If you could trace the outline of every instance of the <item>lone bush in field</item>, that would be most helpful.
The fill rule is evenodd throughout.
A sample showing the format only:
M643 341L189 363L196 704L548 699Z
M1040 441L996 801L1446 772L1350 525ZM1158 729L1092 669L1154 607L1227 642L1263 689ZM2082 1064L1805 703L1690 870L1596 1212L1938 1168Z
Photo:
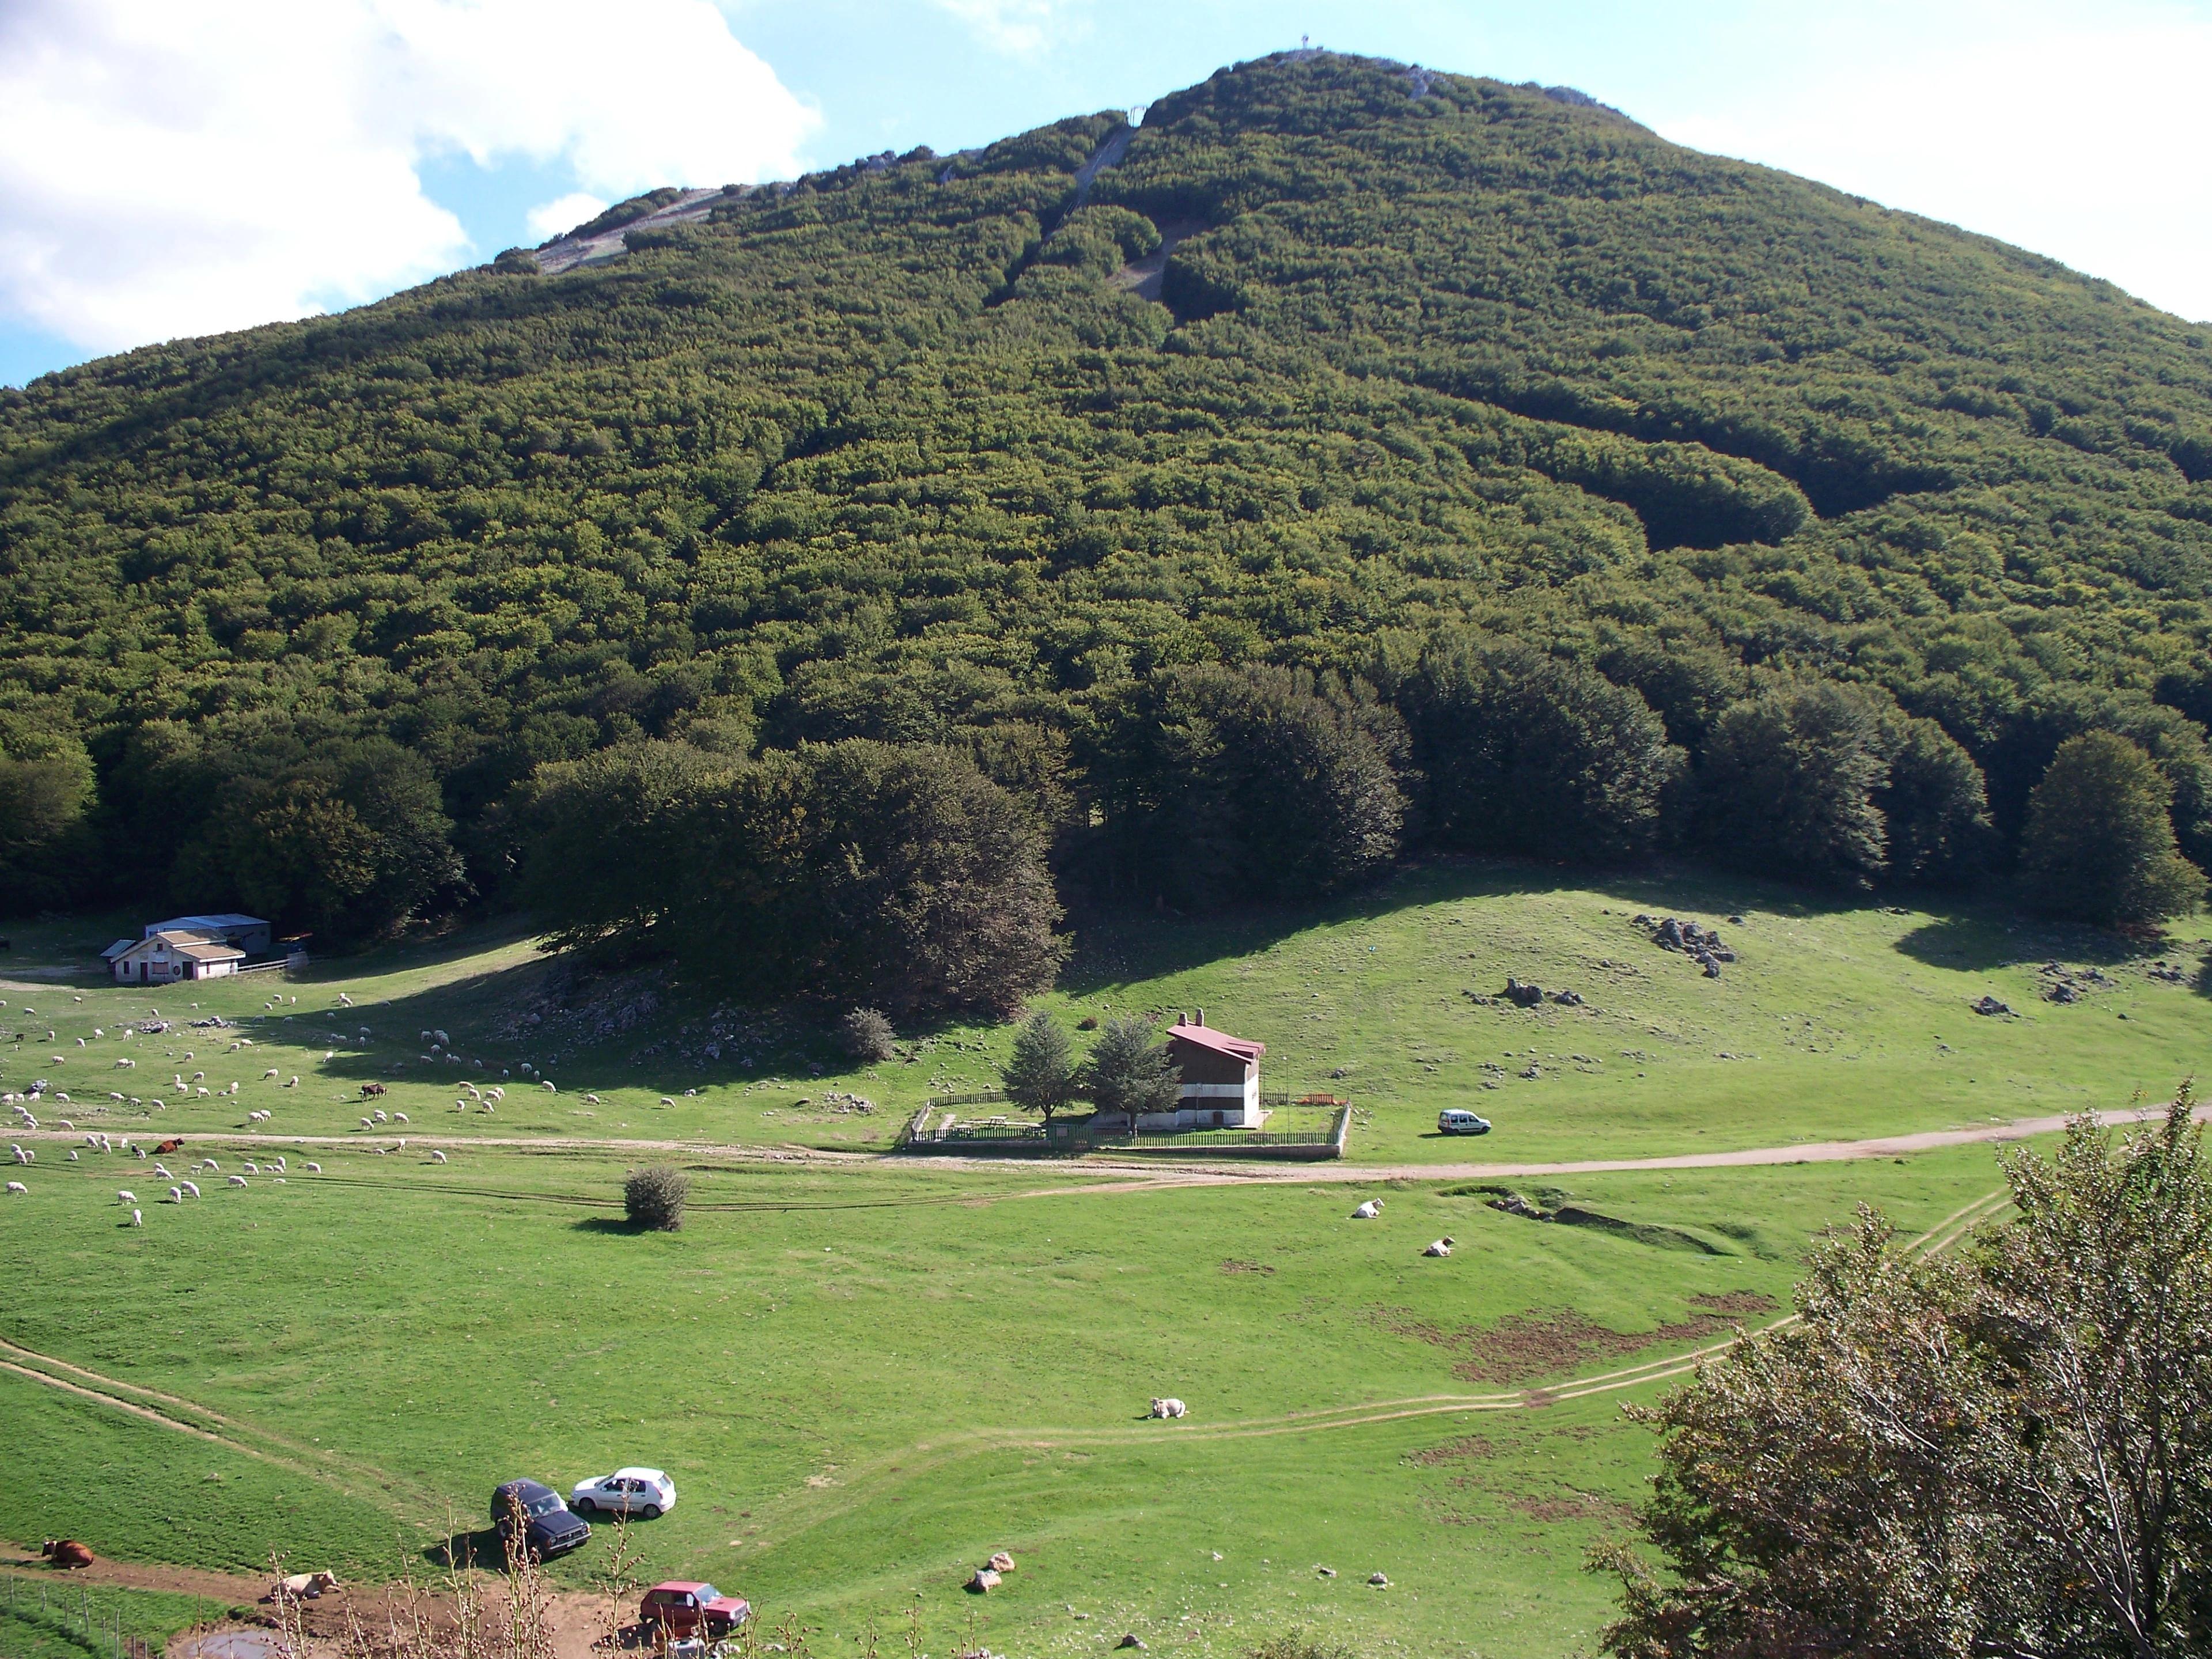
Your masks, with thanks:
M841 1042L850 1057L864 1063L880 1062L892 1058L895 1031L888 1018L879 1011L868 1007L856 1007L844 1015L840 1024Z
M690 1188L689 1177L680 1171L663 1165L633 1171L627 1178L624 1188L624 1210L629 1223L643 1230L679 1231Z

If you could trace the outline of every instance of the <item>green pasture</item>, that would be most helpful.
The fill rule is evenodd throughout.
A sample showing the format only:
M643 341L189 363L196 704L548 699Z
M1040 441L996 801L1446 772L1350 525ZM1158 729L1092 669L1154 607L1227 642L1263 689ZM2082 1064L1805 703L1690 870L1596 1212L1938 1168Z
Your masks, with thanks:
M1346 1094L1358 1108L1349 1152L1354 1159L1532 1161L1671 1154L1962 1126L2101 1105L2167 1090L2212 1052L2212 1010L2196 927L2139 948L1984 906L1905 909L1692 873L1564 886L1541 870L1455 862L1411 870L1376 893L1335 907L1087 927L1060 991L1039 1001L1069 1018L1204 1007L1213 1024L1266 1041L1265 1087ZM818 1016L761 1020L712 1060L709 1000L678 986L638 1024L596 1042L575 1034L625 993L620 983L582 993L583 1012L545 997L550 964L520 933L474 933L316 964L304 982L265 976L152 990L103 985L90 955L120 921L18 930L1 1027L23 1038L0 1056L0 1085L15 1090L40 1077L72 1096L71 1120L198 1134L246 1127L248 1110L271 1110L267 1133L375 1138L398 1127L361 1128L360 1084L380 1080L416 1134L680 1139L857 1150L881 1146L929 1095L994 1085L1012 1028L954 1024L908 1033L900 1060L855 1070L836 1050ZM1719 926L1740 959L1715 981L1632 924L1636 914L1681 915ZM1510 976L1582 995L1582 1007L1480 1006ZM1498 1125L1479 1145L1436 1136L1436 1111L1471 1105ZM2069 1006L2042 1000L2051 961L2075 973L2084 998ZM155 1010L179 1024L161 1038L118 1039L118 1025ZM447 1031L463 1064L425 1058L424 1030ZM462 1079L507 1092L489 1114L456 1086ZM241 1022L235 1031L191 1031L182 1022L214 1014ZM1971 1012L1985 994L2012 1006L2011 1018ZM831 1094L865 1096L872 1113L839 1111ZM526 1062L552 1077L550 1093L520 1073ZM2152 976L2157 962L2180 969L2180 983ZM166 1100L159 1113L106 1097Z
M198 1205L142 1204L143 1228L122 1224L115 1158L40 1164L0 1214L1 1338L38 1356L4 1355L204 1432L194 1434L10 1372L0 1382L16 1479L0 1490L0 1523L16 1538L67 1532L116 1556L254 1571L270 1557L378 1576L428 1567L441 1540L477 1529L492 1484L524 1473L566 1486L625 1461L668 1467L684 1501L639 1532L652 1575L703 1576L842 1637L902 1631L913 1608L933 1645L978 1622L995 1652L1091 1651L1127 1630L1218 1653L1292 1621L1324 1625L1370 1650L1555 1655L1604 1617L1605 1588L1577 1571L1586 1545L1623 1523L1650 1466L1644 1432L1619 1421L1620 1395L1482 1409L1693 1348L1782 1308L1809 1235L1876 1196L1909 1231L1930 1228L1996 1188L1992 1155L1978 1147L1886 1164L1609 1176L1568 1183L1575 1202L1635 1226L1633 1234L1544 1224L1494 1212L1470 1183L1401 1182L1103 1189L1078 1170L702 1168L690 1223L675 1236L628 1232L612 1200L623 1166L604 1155L489 1150L443 1167L395 1154L356 1174L213 1187ZM967 1569L1002 1547L1022 1565L988 1601L960 1593ZM580 1585L607 1553L604 1538L556 1569ZM1156 1393L1190 1402L1185 1423L1142 1420ZM1347 1218L1365 1196L1385 1200L1380 1223ZM1457 1241L1448 1261L1418 1254L1440 1234Z
M10 1659L108 1659L134 1638L149 1644L158 1653L165 1639L206 1618L220 1616L226 1608L188 1595L61 1580L34 1572L0 1572L0 1652Z

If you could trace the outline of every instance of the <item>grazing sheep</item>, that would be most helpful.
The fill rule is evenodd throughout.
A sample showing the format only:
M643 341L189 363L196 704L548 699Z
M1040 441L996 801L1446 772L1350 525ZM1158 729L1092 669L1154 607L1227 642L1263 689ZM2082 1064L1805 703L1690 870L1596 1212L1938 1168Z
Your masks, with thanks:
M116 1069L125 1069L135 1068L135 1060L127 1057L117 1059L113 1063Z
M184 1199L179 1186L172 1184L168 1190L168 1201L173 1204L181 1204Z
M118 1189L117 1197L118 1204L134 1204L137 1202L134 1193L126 1189Z
M661 1097L659 1104L663 1107L672 1107L675 1103L672 1098L665 1097Z
M1153 1398L1150 1403L1150 1417L1156 1419L1183 1419L1187 1413L1187 1407L1181 1399L1170 1398Z
M64 1092L57 1091L52 1097L59 1103L69 1103L70 1100L70 1096Z
M143 1213L139 1209L134 1208L131 1212L130 1225L135 1227L143 1227Z
M303 1168L307 1172L320 1174L322 1167L318 1162L310 1161L304 1164Z
M9 1151L12 1161L19 1164L26 1164L33 1161L33 1155L18 1145L11 1143Z
M246 1177L241 1175L233 1174L227 1178L228 1184L234 1187L245 1188L249 1184Z
M198 1166L199 1170L205 1172L220 1173L220 1166L212 1158L203 1159Z
M155 1174L164 1180L175 1180L173 1174L157 1160L152 1167Z
M266 1069L262 1075L262 1080L274 1079L280 1075L279 1068L272 1068Z
M380 1108L373 1112L373 1118L375 1122L384 1122L388 1121L387 1114Z
M395 1111L392 1115L392 1120L400 1123L406 1123L410 1121L407 1115L404 1112Z
M582 1097L586 1103L594 1106L601 1103L600 1097L594 1093L587 1093Z
M283 1086L286 1088L293 1088L297 1087L300 1082L300 1078L295 1074L287 1080Z
M441 1164L446 1164L447 1160L446 1154L441 1151L433 1150L429 1156L432 1162Z
M191 1080L197 1083L205 1080L206 1073L203 1071L196 1071L192 1075Z
M1449 1236L1432 1242L1426 1246L1422 1253L1425 1257L1444 1258L1452 1255L1454 1242Z
M364 1116L360 1119L360 1126L364 1128L372 1128L374 1121L369 1117Z
M10 1180L6 1182L6 1192L11 1194L27 1194L27 1187L21 1182Z
M1352 1218L1372 1219L1378 1218L1382 1207L1382 1200L1371 1200L1361 1203L1352 1213Z
M450 1039L447 1032L441 1030L434 1030L430 1034L439 1045L450 1047Z
M557 1092L556 1085L550 1079L544 1079L541 1085L547 1092Z
M253 1161L247 1161L242 1164L242 1170L247 1175L253 1175L260 1173L259 1167Z
M181 1189L193 1198L198 1200L201 1195L200 1189L196 1183L189 1180L184 1180L178 1183Z

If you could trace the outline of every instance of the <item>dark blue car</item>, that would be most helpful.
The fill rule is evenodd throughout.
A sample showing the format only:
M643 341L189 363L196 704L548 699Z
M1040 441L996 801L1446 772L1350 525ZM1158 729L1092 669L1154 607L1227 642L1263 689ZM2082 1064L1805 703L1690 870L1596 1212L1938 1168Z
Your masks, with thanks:
M568 1510L556 1492L534 1480L518 1480L498 1486L491 1498L491 1514L499 1536L505 1543L519 1517L524 1528L524 1547L532 1558L541 1559L567 1552L590 1540L590 1524Z

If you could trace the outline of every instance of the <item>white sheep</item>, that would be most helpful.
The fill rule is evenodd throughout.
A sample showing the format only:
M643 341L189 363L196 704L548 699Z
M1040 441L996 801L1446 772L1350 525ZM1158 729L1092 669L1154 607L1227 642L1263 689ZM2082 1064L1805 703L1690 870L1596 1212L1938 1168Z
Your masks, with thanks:
M596 1106L601 1103L600 1097L595 1093L587 1093L581 1097L587 1104Z
M245 1188L249 1184L246 1179L243 1175L233 1174L227 1178L228 1184L234 1187Z
M175 1204L181 1204L184 1199L179 1186L173 1184L169 1187L167 1201Z
M143 1227L143 1216L141 1210L135 1208L131 1212L131 1220L129 1224L133 1227Z
M433 1150L429 1156L432 1162L441 1164L446 1164L447 1160L446 1154L441 1151Z
M303 1169L307 1172L318 1174L321 1173L322 1166L317 1162L309 1161L303 1164Z
M264 1071L262 1075L262 1080L268 1080L276 1079L281 1075L279 1068L271 1067Z
M253 1161L246 1161L241 1166L244 1172L247 1175L255 1175L261 1172L258 1167Z
M134 1204L137 1202L134 1193L126 1189L118 1189L117 1195L118 1204Z
M450 1047L450 1039L447 1033L442 1030L434 1030L430 1034L439 1044Z
M178 1183L183 1191L194 1199L198 1199L201 1195L200 1189L196 1183L189 1180L183 1180Z
M10 1155L13 1162L18 1164L27 1164L34 1161L34 1154L18 1145L10 1143Z
M383 1109L375 1109L372 1115L374 1122L384 1122L388 1121L387 1115Z
M300 1078L295 1074L287 1080L283 1086L286 1088L294 1088L299 1086Z
M134 1060L126 1057L117 1059L113 1063L116 1069L127 1069L135 1068L136 1063Z
M79 1152L75 1149L70 1149L69 1156L70 1161L79 1161Z
M191 1080L197 1083L205 1080L206 1073L203 1071L196 1071L192 1075Z
M659 1105L665 1108L673 1106L675 1103L672 1097L663 1097L659 1100Z
M1150 1403L1150 1416L1155 1419L1183 1419L1187 1414L1187 1406L1179 1398L1152 1398Z
M395 1111L392 1115L392 1120L400 1123L406 1123L410 1121L407 1115L404 1112Z
M57 1091L52 1097L58 1102L70 1104L70 1097L67 1093Z
M10 1180L6 1182L6 1191L11 1194L27 1194L27 1187L20 1181Z
M163 1180L175 1180L174 1175L161 1162L156 1161L152 1165L154 1172Z
M542 1086L547 1092L557 1092L556 1085L550 1079L543 1079Z
M220 1165L210 1157L203 1159L198 1167L201 1171L207 1172L220 1173Z

